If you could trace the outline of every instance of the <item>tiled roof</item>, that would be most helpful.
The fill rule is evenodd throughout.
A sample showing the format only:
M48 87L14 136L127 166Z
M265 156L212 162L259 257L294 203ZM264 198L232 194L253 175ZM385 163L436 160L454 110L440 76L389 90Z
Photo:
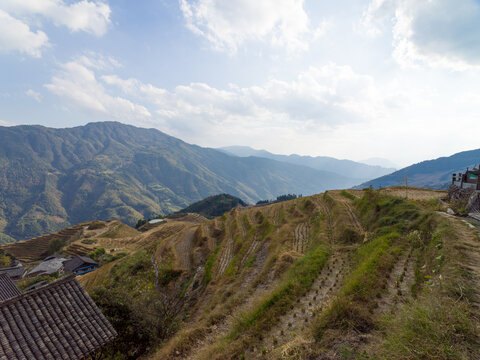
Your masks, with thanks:
M0 360L35 359L40 360L47 359L51 360L62 359L76 360L81 359L116 337L116 332L75 278L71 275L38 289L23 294L0 304Z
M5 274L0 274L0 303L20 295L22 294L8 275L4 273Z
M92 259L88 257L84 256L78 256L74 258L63 262L65 271L69 272L74 270L81 266L92 265L98 265L98 263Z
M18 266L14 267L4 268L0 269L0 274L7 274L12 278L18 277L22 277L25 272L25 268L24 268L21 266Z
M50 259L45 261L41 263L36 267L29 272L28 276L39 275L49 275L54 273L60 270L63 266L63 262L68 259L64 257L54 257Z

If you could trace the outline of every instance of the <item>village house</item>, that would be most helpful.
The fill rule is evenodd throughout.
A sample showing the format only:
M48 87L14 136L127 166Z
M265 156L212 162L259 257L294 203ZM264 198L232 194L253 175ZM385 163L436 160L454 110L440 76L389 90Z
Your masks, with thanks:
M26 270L21 263L17 260L13 260L9 267L4 268L0 268L0 274L7 274L12 280L17 281L23 278L25 274Z
M65 256L55 254L47 257L36 267L29 272L27 276L29 277L44 276L52 275L52 274L63 271L63 263L70 258Z
M97 269L98 267L98 263L92 259L88 257L84 256L76 256L75 258L68 260L64 262L64 270L66 273L71 272L75 273L77 275L81 275Z
M480 192L480 169L477 167L475 167L471 170L467 169L465 173L457 173L459 174L454 173L452 176L452 185L454 185L461 189L473 189Z
M115 330L86 292L72 274L61 279L37 289L22 294L8 276L4 275L0 276L0 360L34 359L38 360L49 359L61 359L78 360L83 359L114 339L117 335Z

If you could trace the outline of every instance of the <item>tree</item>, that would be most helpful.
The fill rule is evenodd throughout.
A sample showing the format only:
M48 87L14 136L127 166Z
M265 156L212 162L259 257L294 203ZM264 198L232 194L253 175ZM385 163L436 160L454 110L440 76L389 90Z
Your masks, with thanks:
M55 238L54 238L50 240L48 248L48 254L51 255L57 252L63 247L63 243L61 239Z

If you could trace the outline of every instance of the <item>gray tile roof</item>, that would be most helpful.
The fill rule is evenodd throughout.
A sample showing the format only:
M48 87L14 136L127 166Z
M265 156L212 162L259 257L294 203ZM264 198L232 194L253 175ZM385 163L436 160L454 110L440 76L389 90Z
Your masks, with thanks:
M83 358L90 353L96 350L116 337L116 332L75 278L71 275L38 289L25 293L0 304L0 360L35 359L40 360L47 359L51 360L62 359L74 360Z
M29 272L28 276L47 275L53 274L54 273L60 270L63 266L63 262L67 260L65 257L54 257L41 263L36 267Z
M5 274L0 274L0 303L20 295L22 294L15 284L10 278L9 275Z
M0 270L0 274L8 274L11 278L15 278L17 277L21 278L24 274L26 270L21 266L15 266L17 267L1 268Z
M64 267L66 272L70 272L75 270L80 267L91 265L97 265L98 267L98 263L89 257L85 256L76 256L75 258L65 261L64 262Z

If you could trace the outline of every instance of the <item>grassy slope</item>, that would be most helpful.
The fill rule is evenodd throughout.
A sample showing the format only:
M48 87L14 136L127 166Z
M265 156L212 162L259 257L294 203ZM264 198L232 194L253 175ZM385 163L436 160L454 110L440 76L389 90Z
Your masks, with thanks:
M480 245L478 232L432 211L438 204L427 199L428 191L416 190L419 200L408 201L387 195L385 191L364 192L352 190L348 192L334 192L256 208L234 209L221 217L201 223L168 221L138 235L99 229L86 238L99 241L91 246L110 243L124 248L128 255L84 276L80 279L118 329L121 336L107 350L107 358L135 358L146 352L153 359L222 359L233 358L266 359L288 358L375 359L450 358L473 359L478 347L479 311L471 304L478 304L478 265L474 266L473 250ZM165 312L165 293L181 300L179 313ZM156 289L154 262L159 270ZM439 197L438 193L430 192L432 198ZM110 231L111 237L101 237Z

